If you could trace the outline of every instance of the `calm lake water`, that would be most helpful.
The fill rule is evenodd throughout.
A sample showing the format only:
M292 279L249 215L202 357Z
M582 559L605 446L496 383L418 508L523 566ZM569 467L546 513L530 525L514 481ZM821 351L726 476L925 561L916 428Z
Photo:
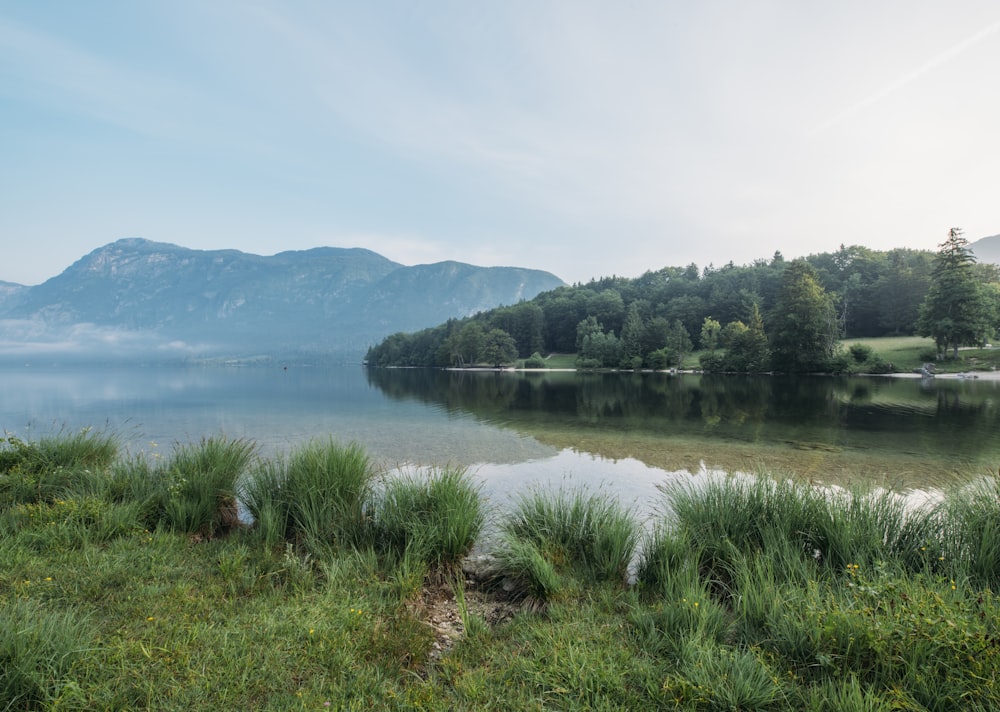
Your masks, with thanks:
M987 380L737 377L699 375L454 372L429 370L289 367L10 367L0 368L0 425L8 434L29 438L90 426L116 432L130 452L166 452L174 445L216 434L252 439L266 456L317 437L359 442L386 469L448 464L470 467L490 498L501 499L532 486L575 485L604 488L647 509L658 497L656 485L708 470L751 471L761 468L827 483L873 481L903 488L929 489L995 471L1000 461L1000 383Z

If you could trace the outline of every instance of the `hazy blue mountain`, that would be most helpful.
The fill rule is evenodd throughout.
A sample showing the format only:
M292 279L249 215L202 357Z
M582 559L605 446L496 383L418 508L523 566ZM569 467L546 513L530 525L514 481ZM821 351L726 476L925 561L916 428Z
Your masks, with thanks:
M353 306L360 323L380 323L386 330L386 334L412 330L403 323L398 312L400 295L406 295L406 323L423 322L425 327L443 323L434 316L445 311L453 316L466 316L504 304L508 305L532 298L542 291L561 286L562 282L547 272L508 267L483 268L452 261L414 266L393 271L367 289L359 291Z
M5 304L12 301L19 294L25 290L25 286L18 284L0 280L0 310L2 310Z
M419 329L504 304L512 304L564 283L548 272L510 267L487 268L452 262L414 266L404 266L366 249L321 248L285 252L268 257L231 250L202 251L139 239L123 239L95 250L52 279L33 287L0 285L0 342L15 342L29 334L45 351L70 351L75 347L115 355L115 350L132 351L153 348L164 353L196 355L280 355L334 353L356 357L389 333Z
M987 263L1000 264L1000 235L995 235L977 240L969 245L979 262Z

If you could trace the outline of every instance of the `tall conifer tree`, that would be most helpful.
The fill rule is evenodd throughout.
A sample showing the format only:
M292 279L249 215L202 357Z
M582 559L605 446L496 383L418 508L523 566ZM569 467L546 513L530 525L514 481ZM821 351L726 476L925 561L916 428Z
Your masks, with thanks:
M976 280L974 267L976 260L960 228L952 228L946 241L941 244L934 262L930 288L920 310L917 326L918 334L934 338L939 355L951 348L956 359L959 346L981 345L987 338L993 319L992 301L986 293L984 286Z
M820 285L815 268L805 261L798 259L789 263L784 273L773 318L771 350L773 367L779 371L798 372L822 371L827 369L836 351L838 336L837 320L833 299Z

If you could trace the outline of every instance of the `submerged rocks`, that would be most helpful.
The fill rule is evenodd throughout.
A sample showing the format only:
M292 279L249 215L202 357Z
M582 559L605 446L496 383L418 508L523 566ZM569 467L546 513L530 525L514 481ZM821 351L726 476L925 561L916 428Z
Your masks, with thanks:
M479 583L495 580L502 572L496 557L490 554L481 553L468 556L462 561L462 570L468 580Z

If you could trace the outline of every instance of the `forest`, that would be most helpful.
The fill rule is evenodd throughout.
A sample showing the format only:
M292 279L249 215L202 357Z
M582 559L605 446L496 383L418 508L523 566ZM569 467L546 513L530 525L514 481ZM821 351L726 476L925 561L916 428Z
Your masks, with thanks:
M614 276L545 292L528 301L491 310L412 333L396 333L369 350L366 359L369 366L499 367L525 358L525 367L543 367L545 354L575 352L577 368L677 368L685 356L698 349L703 370L734 372L837 372L849 358L840 345L843 339L909 335L933 336L938 359L956 355L959 346L983 346L1000 327L1000 267L977 263L959 229L953 228L937 253L903 248L886 251L843 245L836 251L788 261L780 254L745 265L666 267L632 279ZM875 361L871 370L892 371L891 365Z

